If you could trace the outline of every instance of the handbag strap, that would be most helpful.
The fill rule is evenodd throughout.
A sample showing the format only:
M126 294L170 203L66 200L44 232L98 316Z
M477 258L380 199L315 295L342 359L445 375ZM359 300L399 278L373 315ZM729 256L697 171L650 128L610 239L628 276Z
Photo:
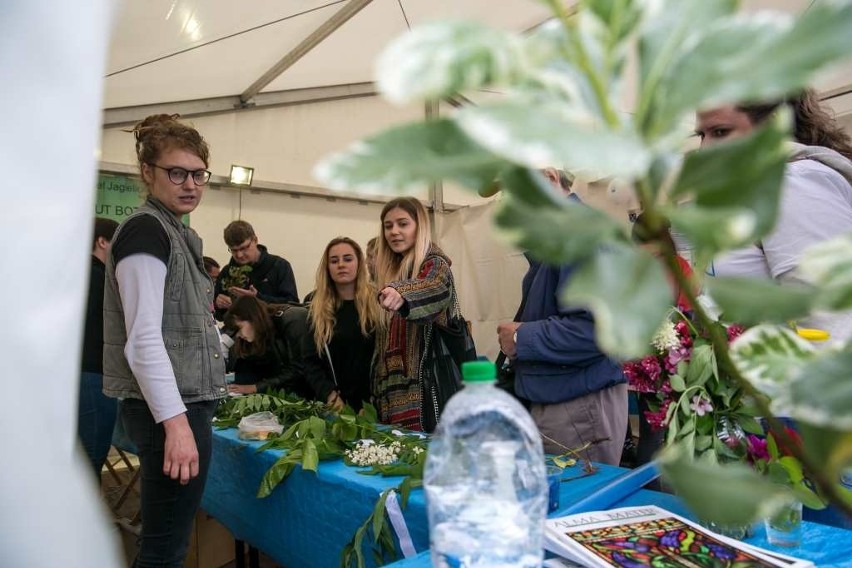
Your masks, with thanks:
M523 313L527 299L527 296L523 296L519 307L512 321L516 322L519 320ZM497 357L495 361L495 365L497 369L502 368L508 356L501 350Z
M329 348L327 341L324 345L324 350L328 361L329 367L331 370L333 380L336 386L338 386L338 382L336 376Z

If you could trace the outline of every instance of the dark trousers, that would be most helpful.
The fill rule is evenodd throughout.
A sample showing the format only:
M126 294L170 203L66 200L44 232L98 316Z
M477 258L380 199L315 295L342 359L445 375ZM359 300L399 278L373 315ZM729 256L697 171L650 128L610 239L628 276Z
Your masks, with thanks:
M129 438L136 445L141 469L141 510L142 526L139 552L133 566L137 568L182 568L186 555L194 519L200 503L206 480L212 451L212 419L217 403L213 401L186 404L188 422L194 434L199 456L199 475L183 485L163 473L165 433L163 424L156 424L146 402L136 399L126 399L121 401L119 408L120 416Z
M101 374L90 372L82 372L80 382L78 413L78 436L94 470L98 484L100 484L100 474L110 448L117 412L117 400L103 394L103 379Z
M645 412L649 410L648 399L656 396L652 393L638 393L639 431L639 439L637 447L637 456L636 465L641 466L651 461L658 450L662 448L665 440L666 433L665 429L654 431L645 416Z

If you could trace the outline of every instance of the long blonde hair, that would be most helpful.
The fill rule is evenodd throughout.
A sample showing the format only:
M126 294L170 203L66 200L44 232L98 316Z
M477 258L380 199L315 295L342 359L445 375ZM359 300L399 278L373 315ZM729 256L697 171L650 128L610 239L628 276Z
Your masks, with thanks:
M432 245L431 234L431 223L427 212L419 200L409 197L401 197L388 202L383 208L380 216L381 226L378 240L376 264L377 282L377 287L381 289L391 282L410 279L416 277L416 272L423 263ZM398 254L391 249L384 235L384 220L387 213L397 207L407 213L416 224L416 236L414 246L403 254Z
M309 316L312 323L315 343L318 353L322 353L324 347L331 339L336 321L335 314L342 301L338 294L336 286L329 273L329 253L332 247L339 244L347 244L354 250L358 263L355 282L355 305L359 318L361 332L365 337L375 330L381 321L375 290L370 281L363 252L359 245L349 237L336 237L329 242L325 249L316 273L315 290L309 309Z

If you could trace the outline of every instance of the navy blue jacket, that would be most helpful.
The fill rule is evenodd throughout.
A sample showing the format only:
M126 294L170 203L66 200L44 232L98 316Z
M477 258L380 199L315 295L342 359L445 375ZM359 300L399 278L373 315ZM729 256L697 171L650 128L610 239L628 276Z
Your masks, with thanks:
M574 270L574 266L552 267L528 258L531 266L524 278L522 290L526 303L519 321L524 323L517 329L517 357L512 364L515 370L515 388L517 395L534 403L551 404L572 400L626 381L620 365L606 356L596 344L593 316L588 310L560 307L558 298L559 293L567 284Z

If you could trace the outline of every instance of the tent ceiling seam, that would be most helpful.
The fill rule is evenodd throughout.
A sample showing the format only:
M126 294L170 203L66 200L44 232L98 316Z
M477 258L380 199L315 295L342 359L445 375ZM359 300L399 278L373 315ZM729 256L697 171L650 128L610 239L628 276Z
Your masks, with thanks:
M195 50L258 30L267 27L304 15L330 7L348 1L346 0L335 0L326 4L305 11L290 15L221 37L209 41L201 44L190 47L140 63L106 74L105 77L107 78L174 57Z
M336 12L318 27L295 47L286 54L274 65L240 94L240 101L244 104L248 103L251 99L293 65L372 2L372 0L349 0L346 5Z

